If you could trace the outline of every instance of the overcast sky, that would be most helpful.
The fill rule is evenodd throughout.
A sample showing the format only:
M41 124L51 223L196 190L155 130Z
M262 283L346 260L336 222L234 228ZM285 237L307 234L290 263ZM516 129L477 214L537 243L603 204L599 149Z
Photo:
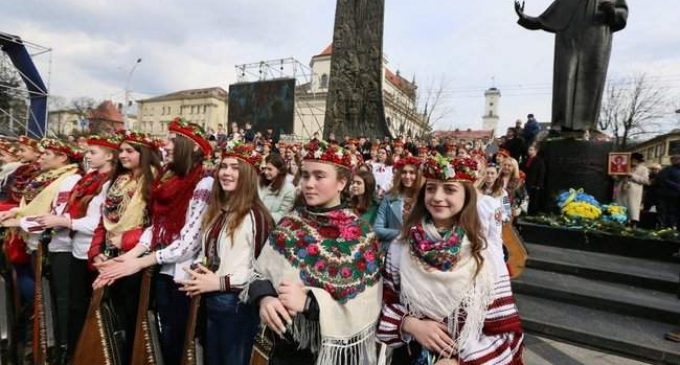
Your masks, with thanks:
M335 2L331 0L183 0L110 0L5 0L0 8L0 30L53 49L50 83L52 94L69 98L81 96L122 100L126 76L137 58L144 59L132 77L131 86L135 96L157 95L183 89L228 85L236 81L235 65L274 59L293 57L306 64L332 40ZM548 33L527 31L517 25L512 0L386 0L384 47L390 67L409 79L414 75L423 93L442 79L446 80L443 108L452 110L437 128L480 128L484 102L483 91L494 83L501 91L500 115L503 127L533 111L541 121L549 121L554 37ZM628 0L631 13L627 28L615 34L609 77L617 80L645 72L679 101L680 92L680 28L678 24L677 0ZM527 0L525 12L538 16L552 0ZM48 57L40 56L37 63L46 76L49 66Z

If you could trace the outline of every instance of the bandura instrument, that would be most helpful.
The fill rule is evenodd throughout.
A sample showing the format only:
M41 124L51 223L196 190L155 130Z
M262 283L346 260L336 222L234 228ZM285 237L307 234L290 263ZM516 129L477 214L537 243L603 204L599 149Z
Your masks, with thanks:
M122 365L121 354L124 340L122 337L122 332L118 330L117 318L115 313L109 302L104 299L107 288L99 288L94 291L87 314L86 319L75 350L73 365L91 365L95 364L108 365Z
M186 331L182 356L181 365L200 365L202 364L197 357L200 353L197 349L198 345L195 336L195 332L201 296L197 295L192 298L190 303L189 314L186 327Z
M155 270L154 268L148 268L143 273L140 292L135 334L131 365L162 365L163 361L160 343L158 323L156 313L149 308L151 285L152 280Z
M510 271L510 275L512 279L517 278L521 275L525 268L528 255L523 240L515 228L511 223L504 223L502 229L502 235L503 243L508 252L508 259L507 263Z

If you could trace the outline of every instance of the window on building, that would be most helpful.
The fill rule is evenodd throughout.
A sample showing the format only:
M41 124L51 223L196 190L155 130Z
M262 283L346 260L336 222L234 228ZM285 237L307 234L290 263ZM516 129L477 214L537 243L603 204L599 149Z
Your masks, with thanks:
M668 155L680 153L680 140L676 140L674 141L670 141L668 147Z
M323 73L320 79L320 88L328 88L328 75Z

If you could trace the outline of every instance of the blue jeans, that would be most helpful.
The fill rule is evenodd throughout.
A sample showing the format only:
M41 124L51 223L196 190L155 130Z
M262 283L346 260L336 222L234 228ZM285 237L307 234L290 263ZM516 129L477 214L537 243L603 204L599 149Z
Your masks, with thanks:
M160 337L162 356L166 365L179 365L180 363L183 351L190 301L189 297L183 292L179 291L179 287L169 275L159 273L155 277L155 292L156 308L160 323Z
M240 302L236 294L228 293L216 293L205 297L206 314L207 320L205 357L207 365L248 365L259 322L259 315L256 307Z

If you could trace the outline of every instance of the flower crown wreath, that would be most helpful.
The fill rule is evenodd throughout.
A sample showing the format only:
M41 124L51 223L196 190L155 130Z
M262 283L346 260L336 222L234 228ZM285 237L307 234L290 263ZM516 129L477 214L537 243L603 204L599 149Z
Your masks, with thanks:
M159 150L163 145L162 140L152 137L145 133L130 131L122 130L117 132L121 139L121 143L126 142L135 144L142 145L151 149L155 150Z
M421 167L423 160L420 158L412 156L409 156L401 158L394 164L394 168L399 170L403 169L406 165L411 165L416 167L417 169Z
M113 150L118 150L121 140L121 135L106 136L92 135L88 137L87 144L90 145L94 145L99 146Z
M205 156L210 156L212 153L212 147L208 141L206 132L204 130L200 125L190 122L183 118L177 117L168 124L168 131L179 134L190 139L197 144Z
M40 151L41 147L41 145L40 141L31 138L26 136L20 136L18 141L20 145L21 144L31 148L37 151Z
M332 145L324 141L314 140L303 146L302 152L303 160L323 162L329 163L346 168L352 169L353 165L353 161L352 156L341 147L336 145Z
M233 140L228 142L225 148L222 153L222 159L231 157L245 162L249 164L253 167L259 172L260 171L260 167L263 161L263 156L257 152L253 144L246 144Z
M444 181L473 182L477 179L479 171L479 165L476 160L469 158L449 158L439 155L428 158L423 165L423 173L426 179L430 179Z
M40 146L45 150L49 150L66 155L70 158L76 160L82 160L83 156L83 153L74 147L67 144L57 139L51 138L45 138L40 141Z

